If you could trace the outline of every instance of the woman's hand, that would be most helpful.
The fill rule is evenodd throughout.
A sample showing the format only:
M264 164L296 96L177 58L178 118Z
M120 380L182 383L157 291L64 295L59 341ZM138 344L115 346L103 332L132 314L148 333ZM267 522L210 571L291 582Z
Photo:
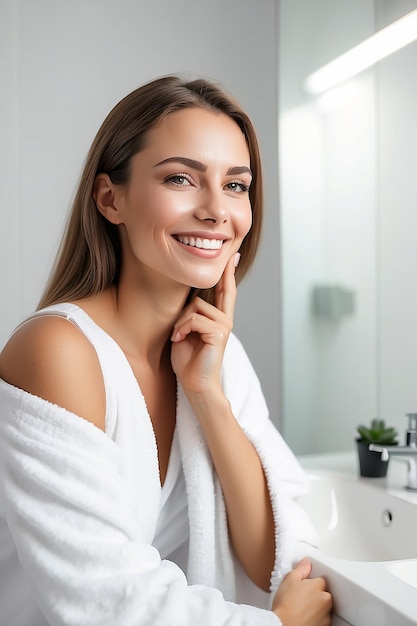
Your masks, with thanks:
M215 290L215 306L204 301L200 298L195 298L182 312L173 329L171 359L173 368L185 391L198 394L208 392L219 391L221 386L220 379L221 369L225 347L233 325L233 319L236 296L235 270L237 255L234 255L227 264L223 274Z
M275 595L272 607L273 612L280 618L284 626L330 626L331 622L332 598L330 593L326 591L326 585L323 578L308 578L311 572L311 562L307 559L303 559L284 579Z

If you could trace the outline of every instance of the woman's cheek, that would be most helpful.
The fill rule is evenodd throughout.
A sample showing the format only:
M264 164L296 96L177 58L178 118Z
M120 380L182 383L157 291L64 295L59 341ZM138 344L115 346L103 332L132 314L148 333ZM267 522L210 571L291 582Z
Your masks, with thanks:
M245 220L242 220L242 239L248 234L252 226L252 211L250 205L248 210L245 214Z

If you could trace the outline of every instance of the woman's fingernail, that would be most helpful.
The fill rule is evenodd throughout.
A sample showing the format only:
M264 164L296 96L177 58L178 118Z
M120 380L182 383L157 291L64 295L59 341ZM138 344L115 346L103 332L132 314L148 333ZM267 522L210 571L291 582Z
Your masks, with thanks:
M235 254L234 259L234 266L237 267L239 263L241 256L241 255L239 252Z
M176 342L180 340L181 338L181 336L178 330L176 333L172 335L171 340L172 342Z

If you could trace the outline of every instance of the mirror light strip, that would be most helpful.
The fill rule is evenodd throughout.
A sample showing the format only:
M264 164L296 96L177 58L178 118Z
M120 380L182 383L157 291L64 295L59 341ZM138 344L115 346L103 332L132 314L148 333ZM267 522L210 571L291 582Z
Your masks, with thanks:
M322 93L355 75L408 44L417 39L417 9L416 9L373 35L348 51L322 67L307 77L303 85L306 91L314 95Z

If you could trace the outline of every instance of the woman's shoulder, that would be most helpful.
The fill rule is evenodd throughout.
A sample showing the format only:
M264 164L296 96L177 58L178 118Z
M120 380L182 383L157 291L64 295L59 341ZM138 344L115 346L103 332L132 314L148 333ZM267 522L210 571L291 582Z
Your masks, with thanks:
M105 412L105 393L100 364L95 349L83 333L63 315L41 315L37 314L18 327L7 342L0 355L0 377L10 384L58 405L92 422L104 430Z

